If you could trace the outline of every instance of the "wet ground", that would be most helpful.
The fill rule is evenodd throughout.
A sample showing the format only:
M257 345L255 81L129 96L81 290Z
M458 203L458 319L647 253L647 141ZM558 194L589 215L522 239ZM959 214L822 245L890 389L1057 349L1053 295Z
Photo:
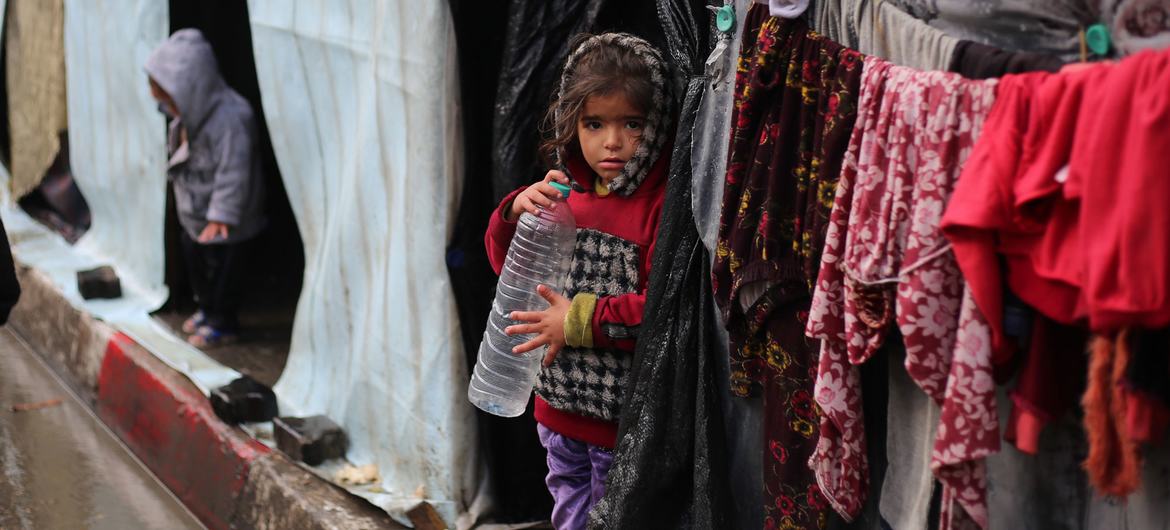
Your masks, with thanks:
M283 370L288 356L292 322L291 315L286 315L278 311L262 308L262 310L253 310L241 313L241 329L239 341L228 345L204 349L206 354L220 363L238 371L270 387L275 384ZM178 337L187 338L181 331L182 323L191 313L171 310L156 312L155 317L166 324Z
M0 328L0 529L178 529L203 527L63 385L27 346L6 329ZM40 403L43 407L20 411L12 410Z

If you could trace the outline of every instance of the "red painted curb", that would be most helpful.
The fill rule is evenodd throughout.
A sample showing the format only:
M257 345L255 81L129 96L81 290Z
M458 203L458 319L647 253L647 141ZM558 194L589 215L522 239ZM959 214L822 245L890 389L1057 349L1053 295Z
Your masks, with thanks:
M124 334L118 333L109 342L99 375L96 408L98 415L197 517L209 528L227 530L247 480L251 462L270 451L267 447L234 431L215 416L206 398L185 378L172 370Z

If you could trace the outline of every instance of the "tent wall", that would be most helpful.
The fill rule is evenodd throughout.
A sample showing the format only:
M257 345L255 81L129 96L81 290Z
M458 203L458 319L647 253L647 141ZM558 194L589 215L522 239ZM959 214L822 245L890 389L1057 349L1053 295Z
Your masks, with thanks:
M443 254L454 223L461 159L454 32L446 2L378 1L374 2L251 0L248 5L262 103L277 160L304 243L306 269L288 363L275 391L299 414L325 414L342 424L350 436L349 461L378 464L386 496L374 501L394 513L422 499L430 500L450 522L469 505L477 479L473 415L465 397L467 369Z
M123 283L148 308L156 308L168 298L164 278L163 232L166 191L165 122L151 96L142 66L151 50L167 37L167 5L155 0L65 0L65 57L71 166L77 184L88 201L92 212L92 228L78 243L79 251L116 266Z

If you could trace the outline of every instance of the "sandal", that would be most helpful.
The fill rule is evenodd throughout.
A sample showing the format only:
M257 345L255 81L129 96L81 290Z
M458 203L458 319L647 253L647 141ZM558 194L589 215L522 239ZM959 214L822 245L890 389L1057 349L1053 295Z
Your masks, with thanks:
M186 334L191 335L197 333L198 329L205 325L205 315L202 310L198 310L182 323L181 327L181 331Z
M195 333L188 337L187 342L191 345L198 348L213 348L225 346L235 343L239 340L239 334L232 332L228 332L214 328L208 325L204 325L199 327Z

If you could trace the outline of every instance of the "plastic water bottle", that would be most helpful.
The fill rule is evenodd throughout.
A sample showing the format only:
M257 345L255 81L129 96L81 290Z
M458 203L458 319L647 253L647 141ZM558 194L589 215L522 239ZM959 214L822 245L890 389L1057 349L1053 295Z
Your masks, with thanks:
M552 182L562 195L550 209L540 209L536 216L526 212L521 215L498 282L495 297L468 390L468 398L474 405L488 413L505 417L516 417L524 412L540 369L540 363L548 347L542 347L523 354L513 354L512 348L534 338L533 334L508 336L504 330L510 325L519 323L508 318L512 311L538 311L548 308L548 302L536 292L537 285L544 285L556 292L562 292L567 277L576 240L576 222L566 201L570 193L568 186Z

